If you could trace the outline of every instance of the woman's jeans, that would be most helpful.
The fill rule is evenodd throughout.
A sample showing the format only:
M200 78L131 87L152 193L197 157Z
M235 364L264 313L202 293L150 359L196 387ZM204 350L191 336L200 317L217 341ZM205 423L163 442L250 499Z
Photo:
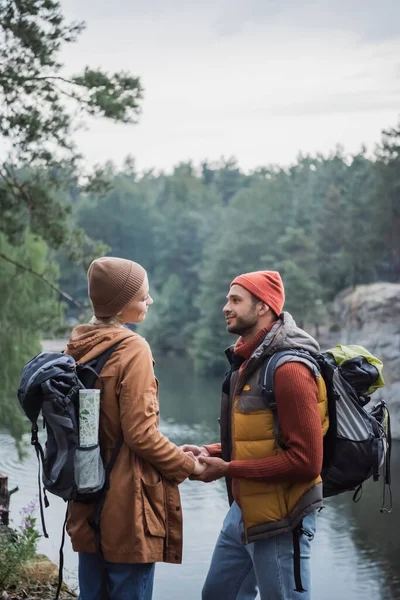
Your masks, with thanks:
M202 600L254 600L259 590L261 600L311 600L310 552L312 539L315 533L315 512L303 518L303 529L307 533L300 536L300 568L302 584L306 591L302 593L295 591L294 562L294 548L292 532L280 534L264 540L260 540L246 545L242 543L243 524L241 510L235 501L227 514L213 554L211 564L202 593Z
M151 600L152 596L155 565L154 563L135 564L106 562L109 588L108 586L109 600ZM102 578L101 563L99 555L94 553L79 553L79 581L80 593L79 600L101 600L101 584Z

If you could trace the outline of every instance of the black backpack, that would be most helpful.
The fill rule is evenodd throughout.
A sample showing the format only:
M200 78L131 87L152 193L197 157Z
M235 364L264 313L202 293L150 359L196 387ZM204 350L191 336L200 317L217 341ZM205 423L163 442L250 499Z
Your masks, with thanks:
M100 379L99 375L105 364L120 343L119 341L101 354L85 364L77 363L72 356L62 353L40 353L29 361L23 368L21 382L18 392L18 398L23 411L31 422L31 443L34 447L38 458L38 477L40 510L44 537L48 537L45 524L42 494L42 486L45 507L49 505L46 492L56 495L67 501L71 501L94 504L94 510L90 523L95 535L96 548L101 555L100 518L110 480L110 475L117 458L123 442L122 432L114 448L111 458L107 465L103 464L98 445L80 450L79 433L79 390L85 388L89 389L94 388ZM80 452L90 458L90 452L94 460L98 483L94 488L81 490L78 484L76 468ZM63 559L63 548L65 536L65 522L64 524L60 556L59 582L56 598L58 598L62 583ZM41 414L43 418L43 426L47 435L44 449L39 438L39 419Z
M374 388L380 374L374 365L374 361L381 363L361 347L352 346L365 352L361 355L340 362L335 359L335 349L314 355L304 350L283 350L268 357L261 371L260 384L267 408L272 409L274 420L274 435L279 447L286 448L279 436L279 430L274 393L274 374L279 362L284 362L286 356L291 360L302 362L317 369L322 376L326 384L328 400L329 427L324 439L324 449L323 468L321 473L324 497L329 497L348 491L354 491L353 500L358 501L362 492L362 484L371 477L377 482L380 477L380 472L383 467L383 494L381 512L390 512L392 507L390 464L391 446L390 415L386 403L381 399L371 408L366 406L370 401L369 390ZM390 500L390 508L386 509L386 484L389 488ZM347 347L336 347L346 350Z

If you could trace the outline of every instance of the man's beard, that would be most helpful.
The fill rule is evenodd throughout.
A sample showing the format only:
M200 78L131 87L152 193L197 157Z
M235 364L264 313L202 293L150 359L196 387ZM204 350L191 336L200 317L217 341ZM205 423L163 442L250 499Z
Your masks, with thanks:
M255 311L249 311L246 316L240 317L236 317L236 321L234 325L230 326L227 326L228 332L242 336L252 332L252 331L258 322L258 318Z

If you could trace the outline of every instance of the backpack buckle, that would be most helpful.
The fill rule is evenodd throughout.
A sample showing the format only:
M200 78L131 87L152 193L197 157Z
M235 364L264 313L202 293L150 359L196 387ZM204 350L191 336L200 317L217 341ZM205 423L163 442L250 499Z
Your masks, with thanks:
M38 429L37 424L36 424L32 426L31 435L31 445L37 445L38 443Z

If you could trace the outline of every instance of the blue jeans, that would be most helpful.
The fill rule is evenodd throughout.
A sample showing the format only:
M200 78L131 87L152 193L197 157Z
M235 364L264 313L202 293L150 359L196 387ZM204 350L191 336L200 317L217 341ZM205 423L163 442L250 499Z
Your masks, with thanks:
M243 531L242 512L235 501L227 514L214 551L209 571L202 592L202 600L254 600L259 590L261 600L311 600L310 547L315 531L315 512L303 518L303 529L309 532L309 536L300 535L300 556L302 585L306 592L295 592L293 535L292 531L244 545L241 538Z
M109 600L151 600L152 596L155 565L154 563L135 564L106 562L109 586L108 588ZM101 562L98 554L81 552L79 555L79 579L80 595L78 600L101 600Z

